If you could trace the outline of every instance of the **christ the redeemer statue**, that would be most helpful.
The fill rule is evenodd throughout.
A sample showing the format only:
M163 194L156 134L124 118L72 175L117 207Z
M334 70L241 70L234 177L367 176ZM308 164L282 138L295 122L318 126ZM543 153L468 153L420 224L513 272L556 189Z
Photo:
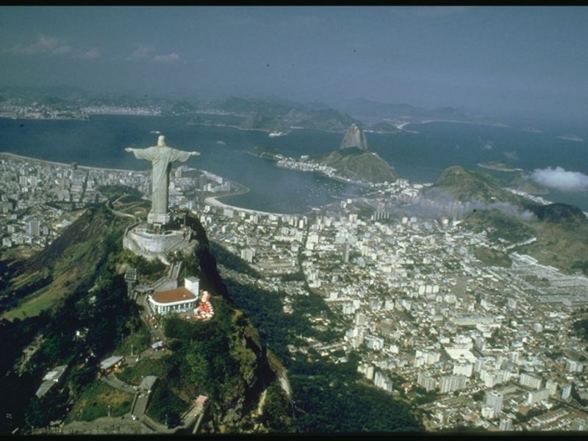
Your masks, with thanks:
M152 224L158 223L164 225L168 223L170 219L168 211L168 199L169 177L171 166L171 162L178 161L184 162L191 156L201 154L197 152L187 152L175 149L170 147L165 144L165 137L161 134L158 138L157 146L152 146L144 149L126 148L125 151L133 153L137 159L145 159L152 162L152 205L151 210L148 215L148 222Z

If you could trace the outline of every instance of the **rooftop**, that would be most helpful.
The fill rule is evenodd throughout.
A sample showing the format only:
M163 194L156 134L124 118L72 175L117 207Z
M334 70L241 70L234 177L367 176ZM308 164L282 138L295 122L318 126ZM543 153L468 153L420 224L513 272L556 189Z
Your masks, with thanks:
M56 383L55 382L50 380L45 380L47 381L43 381L37 390L35 394L38 398L42 398Z
M60 378L67 368L67 365L61 365L63 366L59 366L48 372L46 374L43 378L43 381L51 381L58 382Z
M171 290L157 292L152 295L153 300L158 303L172 303L185 301L196 300L196 296L191 292L187 289L183 287L179 287Z
M123 357L121 356L112 356L105 359L100 362L100 368L103 369L108 369L115 365L123 359Z
M145 376L142 381L139 387L143 390L150 391L157 380L157 376Z

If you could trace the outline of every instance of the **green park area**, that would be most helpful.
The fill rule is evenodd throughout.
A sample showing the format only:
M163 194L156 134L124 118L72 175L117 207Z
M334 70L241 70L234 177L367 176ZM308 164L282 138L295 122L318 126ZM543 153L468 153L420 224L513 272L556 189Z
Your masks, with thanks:
M98 418L108 416L110 411L110 416L115 417L122 416L130 411L133 399L133 395L129 393L118 390L100 381L90 383L82 393L78 400L77 399L67 418L68 422L77 420L86 421L92 421Z
M163 359L142 358L134 365L125 367L123 371L117 374L117 377L121 380L132 385L139 385L144 377L150 375L156 376L159 378L164 378L167 373L167 367L166 360L162 358Z

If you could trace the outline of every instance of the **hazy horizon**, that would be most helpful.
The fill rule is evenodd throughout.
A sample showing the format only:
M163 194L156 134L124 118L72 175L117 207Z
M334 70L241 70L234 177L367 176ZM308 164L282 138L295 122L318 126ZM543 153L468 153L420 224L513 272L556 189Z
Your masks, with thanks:
M463 108L471 112L510 116L530 115L555 119L580 121L588 117L588 20L588 7L420 7L391 6L253 7L0 7L0 86L71 86L97 92L148 94L161 97L212 99L234 95L249 97L276 97L301 102L324 102L331 105L358 98L389 103L404 103L429 108L449 106Z

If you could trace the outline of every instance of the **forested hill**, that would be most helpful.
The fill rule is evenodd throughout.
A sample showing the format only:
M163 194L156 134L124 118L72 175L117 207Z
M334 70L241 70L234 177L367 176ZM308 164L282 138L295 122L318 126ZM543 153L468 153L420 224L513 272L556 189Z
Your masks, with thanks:
M533 256L542 264L551 265L567 273L580 272L588 276L588 220L580 209L572 205L557 203L543 205L512 192L491 176L477 171L467 170L460 166L453 166L444 170L433 187L424 192L427 197L440 200L447 204L457 201L470 207L470 211L465 213L464 225L477 232L486 231L490 239L500 245L513 246L512 250Z
M134 355L148 351L152 342L149 328L141 318L141 306L129 298L123 276L126 267L131 264L149 273L139 277L154 278L166 271L162 265L147 262L122 249L122 235L124 227L104 205L91 209L65 230L63 238L48 250L33 258L40 269L44 261L49 267L48 287L57 280L72 288L49 308L45 308L33 315L22 315L0 321L0 339L12 342L0 356L0 433L9 433L18 428L21 433L45 427L52 421L62 421L66 424L128 413L133 397L109 388L97 378L99 361L111 355ZM132 384L146 375L157 375L159 380L146 412L152 419L173 428L179 424L179 417L200 393L209 397L208 411L202 429L209 432L248 432L291 429L291 405L278 380L286 377L285 370L276 357L267 351L256 330L244 313L235 307L218 273L215 260L208 246L208 240L196 217L188 221L194 225L199 245L194 255L175 257L184 260L184 275L195 275L201 278L201 288L211 291L215 315L209 322L187 321L172 317L161 320L168 348L161 357L123 365L120 377ZM40 400L34 395L47 371L60 365L69 366L61 382ZM77 282L61 271L70 271L69 259L94 268L87 278L78 276ZM19 288L34 293L37 288L28 286L25 279ZM16 276L28 274L25 264ZM31 278L30 283L39 283L37 279Z

